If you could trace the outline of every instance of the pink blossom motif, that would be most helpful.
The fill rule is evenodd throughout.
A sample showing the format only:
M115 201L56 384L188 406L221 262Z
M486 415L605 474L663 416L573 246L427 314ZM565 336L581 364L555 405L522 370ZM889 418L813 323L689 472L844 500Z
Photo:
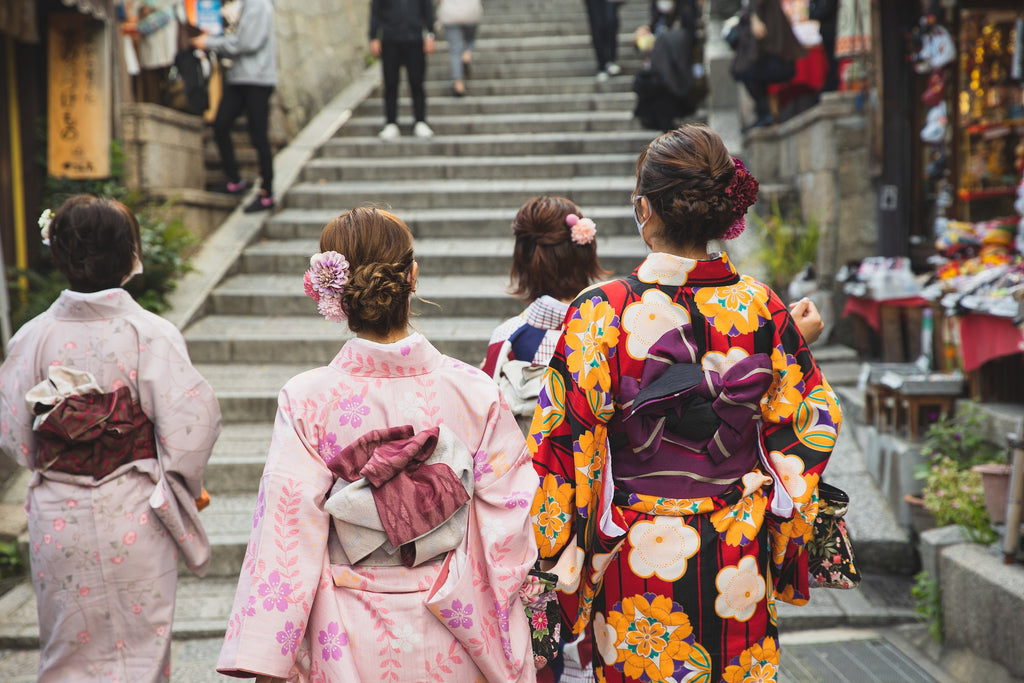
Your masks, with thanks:
M253 529L257 528L260 524L265 514L265 491L261 488L258 495L252 526Z
M471 604L463 605L459 599L452 602L451 609L442 609L441 614L443 618L448 619L448 627L455 628L461 627L463 628L472 628L473 622L469 615L473 614L473 608Z
M531 620L532 626L536 631L545 630L547 627L547 616L545 611L541 610L535 610L532 615Z
M343 322L348 318L341 305L340 299L333 297L323 297L318 303L318 312L331 322Z
M124 381L120 379L115 379L111 384L111 391L116 391L121 388L127 386L127 385Z
M79 588L79 595L82 597L86 597L90 594L91 590L89 586L83 586Z
M324 661L329 661L332 659L336 661L340 660L342 656L342 650L341 648L348 645L348 638L346 633L340 633L338 622L330 622L327 629L319 631L319 643L324 646L322 652L322 657Z
M137 534L134 530L130 530L124 534L123 539L123 543L128 546L132 545L136 542L137 538Z
M326 462L330 462L339 456L342 449L337 443L337 435L331 431L319 439L318 444L318 451L322 459Z
M88 644L91 639L89 632L84 630L79 632L76 637L81 644Z
M43 537L44 544L50 544L52 541L52 537L49 533L45 533Z
M56 532L60 532L63 531L66 525L66 521L61 517L57 517L53 523L53 527Z
M532 497L525 492L519 491L513 491L506 500L505 505L506 509L515 509L516 507L529 508L531 503Z
M268 582L261 583L258 589L259 596L264 597L263 606L265 611L272 611L276 607L277 610L282 612L286 611L288 604L287 596L291 594L292 590L289 583L282 583L280 574L275 570L270 574Z
M110 559L113 564L120 565L118 564L124 563L123 562L125 558L122 556L117 556Z
M115 648L119 650L124 648L126 644L126 640L118 640L115 644Z
M342 426L349 424L354 428L360 428L362 421L362 417L367 416L370 411L369 406L362 404L362 395L356 394L347 399L344 399L340 402L338 407L342 414L338 422Z
M588 245L594 241L596 234L596 224L592 219L586 218L580 218L570 229L571 240L578 245Z
M411 347L409 346L403 346L400 351L402 356L408 356L411 351Z
M281 654L284 655L294 654L301 638L302 632L302 627L297 627L290 621L286 621L283 630L278 632L276 635L277 642L282 645Z
M77 347L76 343L72 341L69 341L64 344L64 349L69 350L73 350L77 348Z
M255 608L255 604L256 600L255 596L250 595L248 605L241 608L241 613L245 616L253 617L256 613Z
M511 660L512 656L512 648L509 636L509 610L501 605L498 601L495 601L495 610L498 621L498 625L500 630L499 636L502 644L503 653L507 660Z
M305 295L313 299L318 303L320 300L320 295L313 287L311 271L306 270L303 280L303 286Z
M327 251L312 256L310 260L310 274L311 288L322 297L326 294L340 295L349 279L349 264L344 256L334 251Z
M143 513L139 515L138 519L138 523L141 525L145 525L147 524L149 519L148 514L144 513Z
M129 379L133 381L137 380L137 370L133 369L128 372Z
M133 614L138 615L142 613L142 608L141 604L137 603L136 603L132 605L131 610Z
M77 500L73 499L69 499L66 504L68 508L77 508L78 504Z
M479 482L483 475L492 473L494 471L488 460L488 455L486 451L477 451L474 456L474 478L475 482Z
M166 627L162 626L159 626L156 630L156 635L161 636L165 635L166 631Z

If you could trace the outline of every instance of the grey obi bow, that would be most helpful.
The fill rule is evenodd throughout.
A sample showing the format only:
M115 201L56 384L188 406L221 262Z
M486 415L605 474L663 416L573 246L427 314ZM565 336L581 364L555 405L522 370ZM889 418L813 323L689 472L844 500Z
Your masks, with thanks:
M331 563L370 566L416 566L447 553L460 543L466 533L469 501L472 495L474 482L474 458L466 445L448 428L442 425L415 433L411 425L370 431L325 464L338 477L324 508L332 517L340 548L331 548Z

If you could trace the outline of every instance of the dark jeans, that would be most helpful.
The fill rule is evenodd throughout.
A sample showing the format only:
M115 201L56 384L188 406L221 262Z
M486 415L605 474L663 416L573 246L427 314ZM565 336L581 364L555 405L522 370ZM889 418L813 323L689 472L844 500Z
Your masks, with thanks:
M756 115L759 120L767 117L771 114L768 93L768 84L783 83L792 79L795 74L795 66L793 62L788 62L772 55L762 55L754 65L745 71L735 75L735 79L741 81L755 102Z
M268 134L269 112L269 100L274 90L273 86L226 84L218 108L213 127L215 141L219 151L224 171L229 181L237 183L240 179L239 170L231 137L231 132L234 122L244 111L246 115L250 140L257 153L260 170L262 189L268 194L273 194L273 159Z
M401 67L405 67L413 102L414 117L417 122L426 120L426 101L424 85L426 61L423 49L423 42L421 40L412 42L400 42L386 41L382 42L381 55L384 85L385 114L387 123L397 123L397 104L400 73Z
M608 64L616 61L617 53L617 37L619 29L619 10L622 2L612 2L608 0L585 0L592 42L594 48L599 70L604 70Z

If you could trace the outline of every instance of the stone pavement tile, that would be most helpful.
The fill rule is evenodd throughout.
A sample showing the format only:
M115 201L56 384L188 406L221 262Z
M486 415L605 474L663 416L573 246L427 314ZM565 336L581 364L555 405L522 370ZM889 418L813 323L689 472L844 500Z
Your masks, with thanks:
M172 658L171 683L207 683L227 681L236 679L218 674L215 669L223 638L218 637L175 642L172 646Z
M39 654L38 650L0 650L0 678L6 683L31 683L37 680L38 660Z

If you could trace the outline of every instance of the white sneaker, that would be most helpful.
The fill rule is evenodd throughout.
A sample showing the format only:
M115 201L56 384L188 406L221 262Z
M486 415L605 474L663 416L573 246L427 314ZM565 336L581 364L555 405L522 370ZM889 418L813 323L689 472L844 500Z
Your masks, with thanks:
M419 121L415 123L413 131L414 136L418 138L430 138L434 136L434 132L425 121Z
M609 73L603 70L597 73L595 80L599 83L606 83L609 79Z
M387 123L378 134L379 139L388 140L395 139L401 137L401 132L397 124L393 123Z
M605 70L608 75L613 77L619 75L622 70L620 66L613 62L606 64Z

